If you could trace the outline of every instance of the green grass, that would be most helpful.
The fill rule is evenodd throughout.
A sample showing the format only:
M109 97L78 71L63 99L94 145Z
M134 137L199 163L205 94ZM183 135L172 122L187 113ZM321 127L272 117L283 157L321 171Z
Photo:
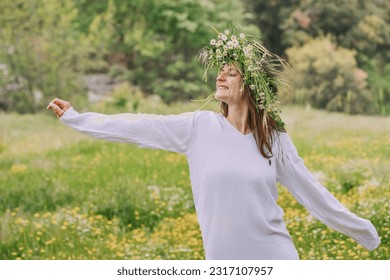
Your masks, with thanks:
M66 127L49 112L33 115L0 114L0 259L197 259L204 258L201 239L194 211L188 168L184 156L162 151L148 150L129 145L105 142L89 138ZM307 213L281 186L279 202L286 212L286 222L302 259L389 259L389 220L390 176L390 119L382 117L352 116L298 108L286 108L283 114L289 133L310 170L349 208L359 215L371 220L377 228L382 240L381 246L373 252L367 251L350 239L309 218ZM138 104L138 111L164 114L195 110L199 107L199 103L177 104L170 107L142 99ZM95 105L88 109L112 114L118 107ZM122 112L132 109L132 103L128 102L129 108L121 108ZM206 108L216 109L212 104Z

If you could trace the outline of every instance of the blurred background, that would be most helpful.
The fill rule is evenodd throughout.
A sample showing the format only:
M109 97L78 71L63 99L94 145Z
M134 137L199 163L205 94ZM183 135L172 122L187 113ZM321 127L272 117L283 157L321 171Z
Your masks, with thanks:
M78 112L93 111L108 114L131 112L171 114L199 109L204 103L190 101L204 99L215 90L215 73L210 73L208 84L202 81L203 67L196 58L200 49L216 36L212 26L223 32L232 22L240 26L245 33L260 36L264 45L287 60L292 67L285 75L290 84L289 93L280 96L283 120L307 167L342 203L359 216L370 219L377 229L383 244L371 253L351 239L328 228L311 217L282 186L278 185L279 203L285 211L285 221L302 259L389 259L390 195L390 0L205 0L0 0L0 259L204 259L203 245L194 208L186 158L181 155L92 139L61 124L53 112L45 110L47 105L54 97L69 100ZM211 102L203 109L218 110L217 103Z
M261 37L263 42L270 50L287 59L293 69L288 75L291 85L291 95L285 98L284 103L292 103L351 114L371 114L390 115L390 2L382 0L332 0L328 1L302 0L263 0L187 0L183 1L167 0L135 0L127 1L113 0L91 1L33 0L29 1L1 0L0 8L0 110L24 113L41 111L54 95L79 102L94 101L111 90L113 85L124 81L137 87L145 94L160 96L164 102L206 97L210 92L201 80L203 69L196 57L198 51L216 36L211 25L222 31L233 22L242 26L243 31ZM116 101L124 105L127 96L123 96Z

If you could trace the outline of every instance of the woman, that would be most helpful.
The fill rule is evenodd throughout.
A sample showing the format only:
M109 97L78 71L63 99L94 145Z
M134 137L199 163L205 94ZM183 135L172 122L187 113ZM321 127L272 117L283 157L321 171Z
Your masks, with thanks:
M209 111L198 111L176 115L162 116L146 114L129 114L107 115L92 113L78 114L69 103L56 98L49 105L65 124L94 137L111 141L133 143L143 147L168 150L186 155L188 162L195 206L200 226L207 259L300 259L283 220L283 211L277 204L277 181L285 185L298 201L307 208L312 215L330 227L351 237L369 250L375 249L380 243L378 235L370 221L361 218L350 212L341 204L310 174L285 130L277 109L276 89L279 85L281 80L278 74L284 62L255 41L246 39L244 33L237 36L227 30L215 39L200 53L207 69L218 67L220 71L217 77L215 97L221 104L222 114Z

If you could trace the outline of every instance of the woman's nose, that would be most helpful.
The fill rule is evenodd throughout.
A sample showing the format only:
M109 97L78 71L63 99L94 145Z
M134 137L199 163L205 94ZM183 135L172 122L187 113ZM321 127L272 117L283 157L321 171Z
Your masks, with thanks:
M225 79L225 75L224 77L223 73L222 73L218 74L218 75L216 79L218 81L224 81Z

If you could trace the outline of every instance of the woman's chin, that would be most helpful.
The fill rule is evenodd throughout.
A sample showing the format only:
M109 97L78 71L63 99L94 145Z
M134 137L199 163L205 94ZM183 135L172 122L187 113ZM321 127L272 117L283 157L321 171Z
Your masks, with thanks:
M218 91L217 91L214 96L215 99L221 102L226 102L228 98L227 95Z

